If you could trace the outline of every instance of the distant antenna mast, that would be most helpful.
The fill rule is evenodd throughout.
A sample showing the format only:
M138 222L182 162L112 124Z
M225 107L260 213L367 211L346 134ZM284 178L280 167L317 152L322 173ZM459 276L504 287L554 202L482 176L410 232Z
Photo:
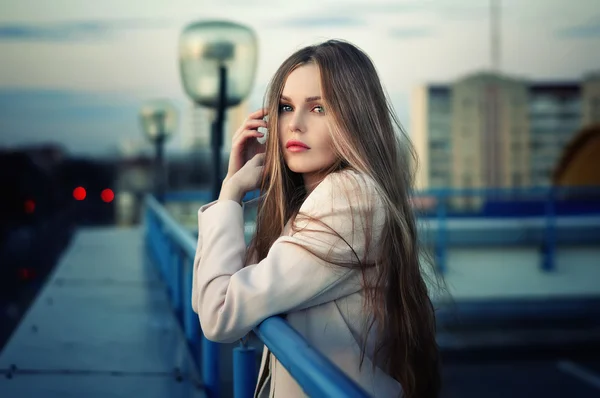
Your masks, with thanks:
M490 39L491 61L492 70L495 72L499 72L500 66L500 28L500 19L501 15L500 0L490 0Z

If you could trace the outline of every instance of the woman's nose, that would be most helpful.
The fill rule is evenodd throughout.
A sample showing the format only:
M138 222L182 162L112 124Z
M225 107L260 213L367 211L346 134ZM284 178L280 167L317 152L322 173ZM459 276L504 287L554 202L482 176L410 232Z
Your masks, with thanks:
M289 128L291 132L303 132L304 130L304 122L302 117L299 112L293 115L290 119L289 124Z

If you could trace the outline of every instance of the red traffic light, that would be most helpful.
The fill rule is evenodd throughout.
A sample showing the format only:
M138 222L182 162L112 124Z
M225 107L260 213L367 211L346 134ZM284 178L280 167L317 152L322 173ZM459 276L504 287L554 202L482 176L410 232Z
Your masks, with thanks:
M19 268L18 271L19 278L24 281L30 280L34 278L35 276L35 271L29 268Z
M24 204L24 209L27 214L32 214L35 210L35 203L33 200L29 199L30 200L26 200Z
M87 194L85 189L83 187L79 186L80 187L75 188L73 192L73 196L76 200L81 201L85 199Z
M110 189L104 189L101 193L101 198L104 202L109 203L113 201L114 197L114 192Z

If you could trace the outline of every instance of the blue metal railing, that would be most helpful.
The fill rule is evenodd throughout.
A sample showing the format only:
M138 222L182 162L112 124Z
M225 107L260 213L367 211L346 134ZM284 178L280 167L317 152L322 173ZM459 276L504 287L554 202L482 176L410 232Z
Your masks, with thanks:
M428 203L422 207L419 216L424 217L437 215L439 205L446 205L448 215L454 217L495 217L518 216L542 216L546 214L545 205L550 202L554 204L557 215L567 215L600 214L600 186L578 187L538 187L516 188L474 188L470 189L438 188L418 190L413 193L414 198L425 199ZM165 199L169 202L201 202L208 203L211 199L211 192L203 190L168 192ZM246 196L245 200L257 197L258 192L251 192ZM463 201L462 205L458 203L452 203L453 200ZM474 201L479 199L480 203L468 203Z
M417 191L412 195L416 198L425 199L426 204L422 206L419 216L435 216L438 206L446 206L448 215L454 217L494 217L521 216L528 217L548 215L548 205L552 206L557 215L571 215L600 214L600 187L594 186L580 186L578 187L538 187L516 188L479 188L467 189L439 188Z
M199 352L200 358L194 358L200 368L206 393L210 398L220 396L220 361L219 344L210 341L202 334L197 316L193 311L191 304L193 262L196 250L196 243L189 231L176 222L163 206L149 195L145 201L145 241L146 249L166 283L174 310L182 323L187 341L195 357ZM325 357L309 345L285 320L276 316L265 320L253 330L261 340L295 379L307 394L314 396L368 397L367 393ZM256 382L256 352L252 347L239 346L234 351L234 394L236 398L253 396Z
M444 273L447 267L448 248L454 245L472 246L481 245L537 245L540 249L540 268L545 271L552 271L555 267L555 255L558 244L569 244L587 242L600 242L600 187L527 187L529 188L471 189L431 189L415 192L412 197L420 220L434 222L436 225L427 225L419 232L422 243L431 247L435 258L436 265L440 272ZM170 201L187 202L191 201L208 202L211 194L206 191L171 192L168 196ZM559 223L567 218L575 218L575 222L581 224L581 228L574 226L565 227ZM470 229L464 227L466 219L480 221ZM508 219L515 221L511 227L499 225ZM482 232L482 228L493 224L498 228ZM426 232L434 232L432 237ZM457 226L462 220L464 225ZM485 220L490 221L484 225Z
M539 227L541 238L531 240L539 242L541 253L541 270L550 271L554 269L555 255L557 244L557 217L562 216L583 216L600 215L600 187L530 187L526 188L432 189L416 192L413 196L420 217L424 219L432 218L437 221L437 234L433 244L437 268L443 273L446 269L449 234L448 219L481 218L497 219L510 217L527 218L542 218L542 225ZM591 237L600 242L596 235Z

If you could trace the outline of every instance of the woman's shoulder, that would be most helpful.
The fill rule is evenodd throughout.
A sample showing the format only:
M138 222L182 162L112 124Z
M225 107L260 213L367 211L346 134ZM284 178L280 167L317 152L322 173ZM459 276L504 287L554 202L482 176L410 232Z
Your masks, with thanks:
M312 230L321 228L318 224L310 224L314 219L322 222L327 226L325 230L329 232L333 230L354 246L364 241L366 231L371 231L371 239L379 239L387 218L385 208L378 192L376 182L371 178L363 173L352 170L344 170L329 174L313 191L307 198L303 204L298 215L295 219L297 230L310 225Z
M377 196L377 184L371 177L364 173L351 169L345 169L343 170L334 172L329 174L323 181L325 189L337 193L350 195L356 199L365 199L373 196Z
M368 205L370 207L379 204L379 197L376 182L368 175L352 169L345 169L328 174L309 196L305 202L306 206L319 206L322 208L330 203L335 207L342 206L363 207Z

